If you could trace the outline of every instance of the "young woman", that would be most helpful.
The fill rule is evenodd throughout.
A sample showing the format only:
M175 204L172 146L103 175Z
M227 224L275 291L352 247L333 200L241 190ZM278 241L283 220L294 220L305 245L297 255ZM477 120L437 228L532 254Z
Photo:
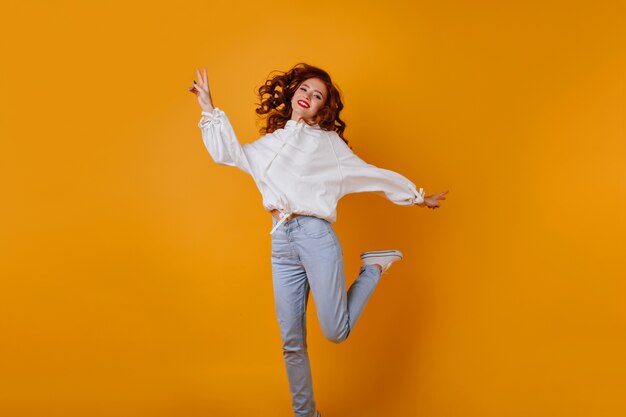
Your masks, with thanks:
M399 250L368 251L361 254L362 264L358 278L346 293L342 247L331 225L336 221L336 205L340 198L350 193L372 192L384 197L398 205L437 208L447 191L425 197L422 187L417 191L415 184L400 174L367 163L354 154L343 136L345 125L339 116L343 106L339 91L326 71L301 62L288 71L271 77L258 90L260 104L256 111L260 115L266 115L266 125L261 129L262 137L251 143L241 146L224 111L213 105L206 72L197 70L199 82L188 88L197 98L202 110L199 125L206 148L216 163L236 167L251 175L262 195L264 209L272 214L272 270L275 306L282 339L282 346L295 417L320 417L314 398L306 338L306 313L309 291L313 292L321 327L326 338L336 343L344 341L353 330L380 278L394 261L402 259L403 255Z

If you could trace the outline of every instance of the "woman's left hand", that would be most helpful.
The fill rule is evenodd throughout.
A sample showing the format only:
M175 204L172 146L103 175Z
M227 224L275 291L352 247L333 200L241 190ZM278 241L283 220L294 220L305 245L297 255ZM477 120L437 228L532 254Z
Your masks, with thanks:
M439 207L439 203L438 200L446 200L445 196L448 192L448 190L446 190L446 191L428 196L424 197L424 203L420 205L423 206L427 206L428 208L432 208L433 210Z

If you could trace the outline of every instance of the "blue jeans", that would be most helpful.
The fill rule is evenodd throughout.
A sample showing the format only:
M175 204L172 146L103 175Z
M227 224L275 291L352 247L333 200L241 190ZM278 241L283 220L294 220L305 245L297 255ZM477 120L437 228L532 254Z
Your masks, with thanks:
M272 269L275 307L281 335L283 352L292 399L292 405L296 417L310 417L315 415L316 407L313 392L311 371L306 342L306 311L310 289L313 293L320 325L325 337L335 343L343 342L353 330L366 304L378 283L381 275L379 269L372 265L362 266L358 278L346 293L346 283L341 245L330 223L323 219L312 216L301 215L281 224L272 236ZM273 225L279 222L272 216Z

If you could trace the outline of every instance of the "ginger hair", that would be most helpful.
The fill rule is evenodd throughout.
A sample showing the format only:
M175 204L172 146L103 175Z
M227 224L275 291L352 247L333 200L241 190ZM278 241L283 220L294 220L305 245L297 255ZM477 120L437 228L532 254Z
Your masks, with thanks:
M343 104L339 88L333 83L328 73L320 68L304 63L299 63L286 72L278 71L273 71L265 82L258 90L257 94L260 101L256 112L260 117L266 116L266 125L259 130L261 134L270 133L285 126L287 121L291 119L292 111L291 101L300 84L309 78L318 78L324 82L328 93L323 106L317 113L312 121L302 119L310 126L318 124L321 129L329 131L335 131L344 142L349 144L343 135L346 125L339 115L343 108Z

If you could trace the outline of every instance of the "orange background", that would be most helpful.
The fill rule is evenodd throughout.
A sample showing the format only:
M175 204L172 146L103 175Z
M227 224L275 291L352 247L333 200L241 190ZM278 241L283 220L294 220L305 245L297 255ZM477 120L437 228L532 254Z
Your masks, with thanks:
M316 397L323 417L413 416L434 417L623 416L626 373L625 242L626 182L624 2L521 1L247 2L239 1L103 2L25 1L4 5L1 16L0 117L2 194L0 242L0 414L4 416L228 417L292 415L271 284L269 219L253 181L240 170L215 164L201 142L198 101L187 90L198 67L206 66L215 104L227 112L242 144L258 138L254 92L272 70L286 70L301 60L327 69L344 94L346 135L356 153L370 163L402 173L430 193L451 190L439 210L401 207L373 194L353 194L340 201L335 229L344 247L348 285L357 277L360 251L399 248L406 256L385 275L349 340L339 346L322 338L313 302L309 304L309 343Z

